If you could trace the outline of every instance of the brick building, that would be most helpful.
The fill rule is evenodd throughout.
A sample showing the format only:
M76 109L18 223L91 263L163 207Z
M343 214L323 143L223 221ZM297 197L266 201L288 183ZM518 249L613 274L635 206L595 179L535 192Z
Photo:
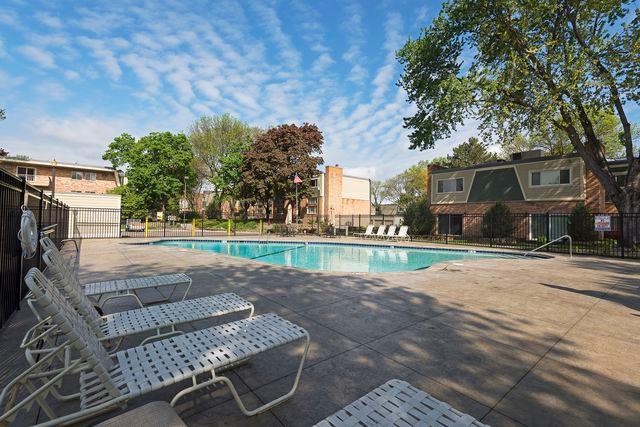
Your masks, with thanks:
M439 217L438 232L450 234L461 234L465 224L462 214L482 214L497 202L502 202L509 206L512 213L519 214L530 214L533 218L530 224L535 224L536 218L548 214L567 214L581 201L594 213L617 213L616 208L608 199L602 186L577 154L543 157L538 149L533 151L514 154L512 160L494 162L456 169L445 169L431 168L429 172L429 187L432 213ZM627 170L626 161L609 161L614 173L621 181L625 179ZM443 227L445 217L448 225Z
M122 177L119 171L111 167L85 165L52 161L30 160L23 160L5 157L0 159L0 168L19 176L25 177L30 184L49 193L76 193L105 194L110 190L122 184Z
M302 201L301 206L306 207L306 216L318 215L321 217L334 217L337 215L371 215L371 184L370 179L366 178L352 176L343 174L343 168L337 166L326 166L325 172L312 179L312 185L315 194L307 200Z

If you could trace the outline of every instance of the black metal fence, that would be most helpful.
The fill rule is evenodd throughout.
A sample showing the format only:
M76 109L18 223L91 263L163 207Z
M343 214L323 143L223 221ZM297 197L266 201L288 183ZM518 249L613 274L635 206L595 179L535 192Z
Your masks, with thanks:
M56 199L51 198L42 191L28 184L26 180L0 169L0 327L19 306L21 300L27 292L23 282L25 273L33 266L42 267L40 246L34 258L24 260L21 255L21 248L17 235L20 227L21 209L23 205L34 213L39 229L51 226L55 224L49 237L53 239L57 244L63 239L70 237L69 228L69 218L70 212L68 207Z
M414 240L430 241L448 244L459 244L512 249L531 250L566 235L572 236L574 253L580 254L626 258L640 258L640 214L627 214L593 213L579 215L542 213L544 214L511 214L499 217L490 217L485 214L442 214L436 216L432 234L425 236L413 236ZM563 253L569 253L569 241L566 239L548 246L544 251ZM600 225L605 231L596 231L596 219L600 220Z

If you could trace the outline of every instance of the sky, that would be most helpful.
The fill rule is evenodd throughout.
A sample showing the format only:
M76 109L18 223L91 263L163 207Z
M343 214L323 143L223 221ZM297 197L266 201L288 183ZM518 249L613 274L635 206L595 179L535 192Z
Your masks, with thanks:
M422 160L449 154L452 148L478 133L476 123L470 121L429 151L409 150L408 130L403 128L403 118L412 115L415 109L397 83L402 71L394 53L411 37L419 37L420 29L429 25L440 9L440 1L396 0L337 0L333 1L263 0L180 1L176 0L83 2L67 0L1 0L0 5L0 108L7 109L7 119L0 123L0 146L14 155L24 154L36 159L104 165L102 154L114 137L124 132L140 137L155 131L186 132L190 124L202 115L230 114L252 125L264 128L285 123L316 123L324 135L324 164L343 166L347 174L383 180ZM640 118L640 109L633 108L630 116L635 121Z
M344 166L345 173L379 179L387 178L421 160L443 155L475 133L475 127L468 125L430 151L411 151L402 119L415 110L397 84L402 69L394 54L410 36L416 37L421 27L428 25L439 10L439 2L346 0L333 2L269 1L202 1L96 2L4 0L0 5L0 105L7 110L7 119L0 124L0 146L13 154L25 154L36 159L104 165L101 155L114 137L124 132L140 137L154 131L184 132L198 116L228 113L255 126L264 128L284 123L316 123L326 139L323 151L325 164Z

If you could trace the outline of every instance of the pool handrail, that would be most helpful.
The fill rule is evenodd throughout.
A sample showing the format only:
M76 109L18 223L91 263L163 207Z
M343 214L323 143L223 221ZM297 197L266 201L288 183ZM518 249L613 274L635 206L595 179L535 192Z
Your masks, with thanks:
M525 257L529 254L530 254L538 250L550 245L554 243L565 239L566 237L569 241L569 249L570 259L572 259L572 240L571 236L567 234L559 237L548 242L525 253L524 256Z

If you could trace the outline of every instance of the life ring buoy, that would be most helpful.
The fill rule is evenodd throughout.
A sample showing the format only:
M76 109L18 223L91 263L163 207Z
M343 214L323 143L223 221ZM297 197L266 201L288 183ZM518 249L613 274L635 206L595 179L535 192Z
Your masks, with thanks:
M22 256L27 259L33 258L37 250L38 240L38 235L37 222L32 211L23 208L23 212L21 218L21 225L18 234L18 239L20 240L22 249Z

